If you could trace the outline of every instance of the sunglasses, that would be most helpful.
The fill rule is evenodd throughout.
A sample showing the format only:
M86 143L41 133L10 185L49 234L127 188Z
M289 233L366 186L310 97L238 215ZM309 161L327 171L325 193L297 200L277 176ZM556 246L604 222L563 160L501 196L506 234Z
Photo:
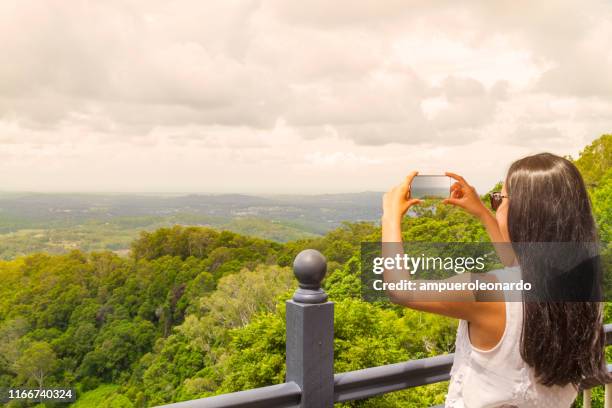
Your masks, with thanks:
M502 203L503 199L506 198L510 198L507 196L505 196L500 193L502 192L491 192L490 195L490 201L491 207L493 211L496 211Z

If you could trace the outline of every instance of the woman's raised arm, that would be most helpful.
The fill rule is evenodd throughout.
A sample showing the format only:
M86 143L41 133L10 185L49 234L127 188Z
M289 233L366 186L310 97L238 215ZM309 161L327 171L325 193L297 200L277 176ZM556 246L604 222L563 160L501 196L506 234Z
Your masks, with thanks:
M503 302L477 302L474 291L469 290L451 290L443 292L431 291L386 290L391 302L415 309L467 320L476 324L481 323L486 324L492 317L496 317L503 312ZM421 200L410 198L410 186L413 179L418 173L413 170L404 181L383 195L382 238L382 258L393 258L404 255L401 225L401 220L411 206L419 204ZM385 268L383 275L384 283L398 283L404 280L410 280L411 276L407 271L395 268ZM465 273L444 280L441 282L456 283L470 282L471 274ZM415 280L416 285L424 280Z

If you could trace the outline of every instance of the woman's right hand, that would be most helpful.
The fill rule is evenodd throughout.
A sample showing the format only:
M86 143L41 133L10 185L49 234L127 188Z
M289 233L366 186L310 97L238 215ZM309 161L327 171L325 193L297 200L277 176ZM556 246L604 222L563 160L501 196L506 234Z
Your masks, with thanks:
M481 219L484 215L488 214L488 210L482 202L475 188L467 183L467 181L462 177L453 173L447 172L444 174L456 180L450 188L450 197L442 201L445 204L451 204L462 208L470 214Z

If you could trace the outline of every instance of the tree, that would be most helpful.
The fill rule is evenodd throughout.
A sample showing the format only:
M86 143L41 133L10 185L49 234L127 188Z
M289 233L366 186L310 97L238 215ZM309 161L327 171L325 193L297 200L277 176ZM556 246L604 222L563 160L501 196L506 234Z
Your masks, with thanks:
M598 181L597 186L593 191L591 195L593 206L593 211L599 227L601 240L608 243L612 242L612 169L609 169L607 173Z
M58 360L55 353L49 344L45 342L33 342L26 347L21 353L19 359L15 362L14 369L17 374L23 379L23 383L27 383L34 380L39 388L43 387L45 378L56 368Z
M594 141L581 152L579 157L575 162L582 175L587 186L592 187L596 187L603 177L612 167L612 134L605 134Z
M135 319L134 321L120 320L113 321L104 327L96 338L94 349L85 356L79 370L80 377L98 377L105 381L117 380L128 373L133 363L139 360L144 353L150 350L154 339L155 328L151 322Z
M21 317L13 320L8 320L0 324L0 373L7 372L11 372L15 363L19 357L19 342L23 336L27 333L29 329L27 321Z

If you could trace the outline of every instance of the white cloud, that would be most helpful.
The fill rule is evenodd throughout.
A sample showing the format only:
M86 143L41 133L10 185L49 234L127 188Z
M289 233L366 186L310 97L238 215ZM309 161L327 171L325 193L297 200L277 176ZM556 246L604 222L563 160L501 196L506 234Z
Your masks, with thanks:
M296 179L309 191L381 189L416 166L444 169L447 165L477 180L484 187L498 179L499 166L531 151L552 150L561 154L574 154L592 139L612 128L612 5L607 1L481 2L467 4L448 1L421 3L398 1L273 1L117 0L104 2L24 1L0 2L0 182L0 189L119 190L281 191L293 188Z

